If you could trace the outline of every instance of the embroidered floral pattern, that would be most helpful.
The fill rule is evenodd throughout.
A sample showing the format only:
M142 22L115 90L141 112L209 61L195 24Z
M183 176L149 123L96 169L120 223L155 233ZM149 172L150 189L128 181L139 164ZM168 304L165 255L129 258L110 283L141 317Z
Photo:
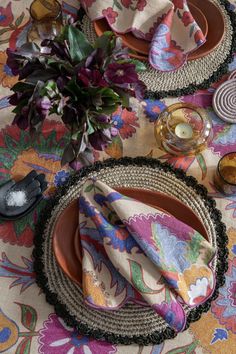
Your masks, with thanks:
M122 195L101 182L94 180L87 180L82 188L79 200L79 215L82 252L82 267L85 274L82 284L85 302L90 306L100 309L118 309L128 301L138 302L145 301L177 331L184 330L186 319L182 304L178 300L176 292L188 306L196 306L204 302L212 293L214 289L214 275L208 265L214 255L214 249L199 233L170 215Z
M187 56L199 46L204 43L205 39L204 35L191 14L186 0L178 0L174 1L164 0L160 1L152 0L123 0L119 1L107 0L105 4L101 1L97 0L90 7L86 6L89 17L93 20L99 19L105 17L115 32L120 33L124 33L132 31L136 37L151 41L149 53L149 62L154 68L160 71L172 71L177 69L183 65L186 61ZM152 16L148 15L152 12Z
M236 258L232 259L234 260L229 260L229 268L226 277L226 281L224 286L219 289L219 297L212 303L211 310L212 312L218 320L220 324L225 325L226 328L236 334L236 303L235 299L236 279Z
M48 319L44 322L43 329L40 330L39 341L40 344L39 351L40 354L50 354L54 353L61 354L67 353L68 354L90 354L94 353L105 354L112 354L117 352L116 346L103 342L97 341L81 335L75 330L66 326L64 322L54 314L51 314Z
M109 23L110 24L114 24L116 21L116 19L118 15L118 13L111 8L113 7L108 7L108 8L103 10L102 13Z

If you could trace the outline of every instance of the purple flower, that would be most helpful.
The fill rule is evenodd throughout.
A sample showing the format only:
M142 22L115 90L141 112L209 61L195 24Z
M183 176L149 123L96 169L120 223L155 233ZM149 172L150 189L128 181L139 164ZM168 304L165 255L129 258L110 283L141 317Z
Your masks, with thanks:
M43 327L39 333L39 342L40 344L39 353L44 354L56 353L59 354L67 353L80 354L88 353L111 354L116 353L117 350L115 346L103 341L98 341L87 337L80 334L75 330L65 325L63 321L54 314L51 314L48 319L44 322Z
M104 130L98 130L88 136L89 141L92 146L95 150L103 151L108 145L111 141L111 134L108 128Z
M103 114L96 116L96 120L97 122L106 124L110 123L111 119L110 116L104 115L106 114Z
M136 83L138 80L138 76L135 70L135 65L133 64L124 64L126 63L121 64L115 63L113 63L108 65L107 69L105 72L105 77L107 81L116 84L123 84Z
M146 89L146 85L140 80L138 80L137 83L134 84L134 92L135 96L138 100L142 100L144 97Z
M52 106L51 102L48 97L44 96L45 97L40 97L36 99L36 108L39 114L46 117L48 115L49 111Z
M170 303L164 302L160 304L156 304L152 306L157 313L174 329L178 332L182 331L184 329L186 321L186 316L182 307L178 302L171 301Z
M91 70L87 68L81 68L78 73L78 80L82 82L85 87L93 86L96 87L104 87L108 86L108 84L102 76L100 72L99 71L95 69Z

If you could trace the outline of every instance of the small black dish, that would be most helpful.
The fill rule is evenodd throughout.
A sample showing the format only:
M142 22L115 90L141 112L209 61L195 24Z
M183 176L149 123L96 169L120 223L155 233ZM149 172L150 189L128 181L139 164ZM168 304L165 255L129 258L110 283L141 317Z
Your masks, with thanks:
M5 220L16 220L30 213L43 198L43 193L47 188L47 184L44 174L39 174L33 169L28 175L21 180L17 182L11 180L0 186L0 219ZM22 201L14 200L14 195L19 194L19 192L23 192L24 200Z

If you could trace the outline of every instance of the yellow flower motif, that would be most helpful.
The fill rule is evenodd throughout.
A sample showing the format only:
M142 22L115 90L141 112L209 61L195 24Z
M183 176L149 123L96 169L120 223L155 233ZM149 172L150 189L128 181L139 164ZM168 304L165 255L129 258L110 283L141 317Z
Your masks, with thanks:
M0 351L1 353L6 351L13 346L16 342L18 338L18 328L16 324L3 313L0 308Z
M90 273L83 271L83 290L84 296L85 298L89 296L92 300L93 303L98 306L106 306L106 300L103 292L99 285L95 285L93 277Z
M209 296L213 289L213 283L214 285L213 277L211 269L206 266L202 266L192 265L191 268L185 270L183 274L179 275L179 280L177 284L179 291L179 293L185 302L191 306L196 305L200 303Z
M6 87L11 88L18 80L18 76L14 76L12 73L11 69L6 65L7 56L5 51L0 51L0 84L4 87Z
M15 160L10 172L12 176L15 180L19 180L25 176L33 169L37 171L37 173L44 173L49 186L47 192L51 193L55 190L54 183L53 184L56 173L61 169L61 164L60 160L52 161L54 160L39 155L33 148L29 148L29 149L22 151L22 153L18 155L16 160Z

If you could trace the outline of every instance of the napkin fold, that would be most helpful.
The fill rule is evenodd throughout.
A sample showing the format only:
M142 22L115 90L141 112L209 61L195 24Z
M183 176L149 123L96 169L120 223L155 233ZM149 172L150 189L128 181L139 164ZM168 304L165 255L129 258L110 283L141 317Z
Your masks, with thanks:
M184 305L194 307L203 303L213 294L215 283L215 276L209 264L216 253L214 248L195 230L168 213L127 197L117 192L99 180L88 179L83 186L79 198L79 224L81 241L83 274L82 285L85 303L97 309L106 310L116 310L129 301L152 307L177 333L185 328L186 320Z
M186 61L188 54L192 52L205 43L206 39L200 28L191 14L186 0L115 0L81 0L81 3L91 20L106 18L113 31L122 34L131 31L136 37L151 41L149 55L149 63L156 69L160 71L173 71L181 67Z

